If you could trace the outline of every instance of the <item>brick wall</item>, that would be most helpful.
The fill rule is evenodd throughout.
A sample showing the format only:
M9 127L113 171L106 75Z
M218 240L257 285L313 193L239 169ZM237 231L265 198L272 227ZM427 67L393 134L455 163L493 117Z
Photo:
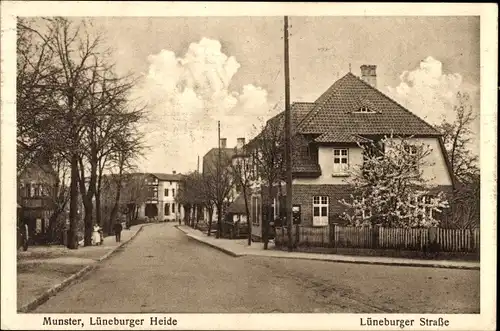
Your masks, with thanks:
M329 216L329 222L335 222L339 224L347 223L345 221L341 220L337 217L347 209L338 201L343 199L350 200L350 194L354 191L351 185L338 185L324 184L318 185L294 184L292 187L293 191L292 204L299 204L301 207L301 225L308 227L312 226L312 219L313 215L312 208L314 196L329 196L329 208L328 212ZM433 191L439 191L450 192L452 188L449 186L439 186ZM261 190L264 204L265 205L267 194L267 187L263 186ZM261 227L257 231L253 232L256 236L260 236ZM286 195L286 187L282 186L283 195ZM277 189L273 189L273 194L277 194Z
M348 185L293 185L293 195L292 200L293 204L301 204L301 224L304 226L312 226L312 220L313 214L312 212L313 196L329 196L329 208L328 212L330 221L341 222L335 217L345 211L345 207L338 201L342 199L348 200L352 191L352 187Z

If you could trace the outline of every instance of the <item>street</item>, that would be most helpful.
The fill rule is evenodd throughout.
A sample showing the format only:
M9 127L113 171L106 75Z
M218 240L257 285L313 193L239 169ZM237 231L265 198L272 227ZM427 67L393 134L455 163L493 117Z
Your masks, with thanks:
M245 256L237 259L188 238L171 223L147 225L138 236L90 273L37 308L33 313L151 313L155 312L202 313L270 313L274 312L295 313L327 312L342 313L479 313L479 270L464 270L339 263L317 261Z

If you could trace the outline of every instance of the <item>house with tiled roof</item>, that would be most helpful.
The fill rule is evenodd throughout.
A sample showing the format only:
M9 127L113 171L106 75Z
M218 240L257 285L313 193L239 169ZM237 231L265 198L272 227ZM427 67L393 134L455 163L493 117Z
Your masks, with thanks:
M292 203L301 207L301 226L326 226L345 210L338 200L349 197L352 188L346 183L349 176L348 168L362 165L363 159L362 150L357 143L377 140L390 135L408 138L417 142L423 142L431 146L432 152L428 157L431 165L423 170L423 176L444 191L451 190L454 182L440 132L413 113L377 89L376 84L376 66L365 65L361 67L361 77L356 76L350 72L335 82L315 101L308 103L301 102L291 104L292 140L292 160L293 188ZM252 197L252 221L255 226L255 237L259 237L261 232L262 209L261 205L263 191L256 190ZM280 113L269 121L283 120L284 114ZM274 208L276 217L279 206Z
M231 148L227 147L227 138L220 138L219 146L212 148L203 156L202 161L202 176L215 176L217 169L218 164L220 161L220 167L224 168L229 167L232 161L233 156L235 153L235 148ZM217 211L214 204L209 212L209 208L203 208L203 218L206 222L211 218L214 223L217 219ZM231 200L236 197L231 194Z
M148 188L148 193L147 200L139 208L138 217L140 218L147 217L151 219L155 218L160 221L175 221L184 218L184 209L182 205L176 202L175 198L182 184L183 175L173 171L173 173L149 173L143 174Z

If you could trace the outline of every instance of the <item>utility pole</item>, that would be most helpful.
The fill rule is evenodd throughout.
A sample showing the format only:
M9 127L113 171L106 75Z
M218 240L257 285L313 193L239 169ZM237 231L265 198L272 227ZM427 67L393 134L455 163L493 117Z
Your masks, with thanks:
M220 214L221 210L219 210L220 198L220 190L219 186L220 178L220 166L221 156L220 135L220 121L218 121L218 152L217 167L216 188L216 197L217 207L216 205L217 211L217 233L216 238L220 238L221 232L220 234L221 229L220 220L221 215Z
M284 61L285 69L284 67L285 85L285 150L286 172L286 216L288 232L288 251L292 251L293 247L292 238L292 228L293 224L292 215L292 179L291 156L291 125L290 102L290 88L289 65L289 55L288 32L288 16L284 16Z
M200 170L200 159L198 154L197 159L197 171L199 174Z

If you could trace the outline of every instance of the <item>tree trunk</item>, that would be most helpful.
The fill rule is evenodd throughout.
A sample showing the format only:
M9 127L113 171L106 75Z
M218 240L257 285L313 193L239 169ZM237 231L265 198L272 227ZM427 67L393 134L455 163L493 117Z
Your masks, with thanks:
M90 179L89 184L87 189L85 186L85 175L83 167L84 167L82 158L79 159L80 169L80 178L79 176L80 184L80 192L82 197L82 201L84 206L84 246L91 246L92 242L93 222L93 203L92 199L95 194L95 183L96 172L97 168L93 165L91 165Z
M92 216L93 209L92 198L87 197L83 197L85 214L84 217L84 224L85 228L84 239L84 246L91 246L92 244L93 221Z
M116 192L114 204L111 212L110 219L110 224L114 223L117 217L119 207L119 203L121 195L122 177L123 173L124 161L120 160L118 179L116 182Z
M103 225L102 218L101 203L100 199L101 199L99 190L98 192L97 190L95 197L96 197L95 207L96 209L96 224L98 224L102 229Z
M243 195L245 203L245 209L247 222L248 240L248 246L251 246L251 233L252 228L250 220L250 215L248 203L247 199L247 195L246 188L243 188Z
M70 214L69 216L70 220L70 224L68 232L67 248L71 249L78 249L77 226L77 221L78 199L78 180L79 176L78 171L78 156L74 151L71 158L71 172L70 195Z
M209 221L208 224L208 231L207 235L210 236L211 234L212 223L213 211L213 207L207 208L208 210Z
M222 210L221 206L217 205L216 207L217 211L217 227L216 238L218 239L222 237L222 224L221 219L222 221L221 208Z
M190 205L185 205L184 208L184 223L188 222L190 215L190 209L191 211Z
M263 234L264 250L268 250L268 245L269 237L268 239L269 229L269 223L270 225L269 218L271 217L272 211L272 202L271 204L272 198L272 184L269 184L268 189L267 206L266 206L268 209L266 217L263 217Z

